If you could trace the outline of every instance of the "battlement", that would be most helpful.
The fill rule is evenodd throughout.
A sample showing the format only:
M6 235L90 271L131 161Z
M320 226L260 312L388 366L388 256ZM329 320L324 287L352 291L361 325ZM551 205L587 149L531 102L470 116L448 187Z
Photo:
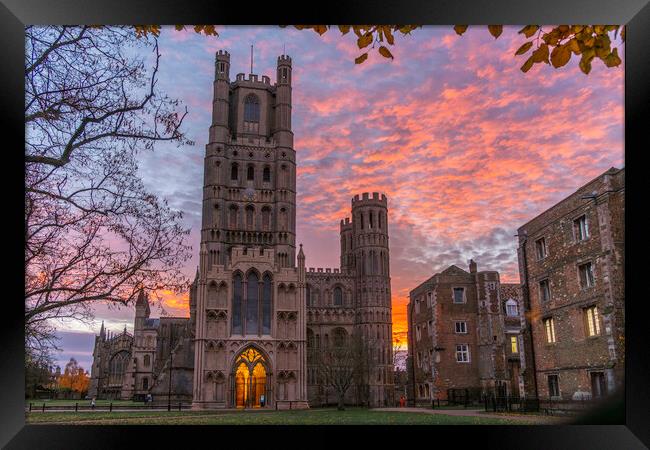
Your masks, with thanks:
M271 83L270 77L263 75L261 77L261 82L258 78L258 74L248 74L248 79L244 73L237 73L235 82L242 82L259 83L267 85L270 87Z
M292 60L291 61L291 57L287 55L281 55L279 56L278 57L278 65L282 63L290 65Z
M336 274L343 273L337 268L316 268L310 267L309 269L308 267L308 272L313 273L325 273L327 274L332 273Z
M350 219L351 218L346 217L346 218L341 220L340 222L340 226L341 232L349 230L352 230L352 223Z
M373 192L370 198L370 193L366 192L361 195L357 194L352 199L352 207L358 206L362 206L363 203L376 204L378 203L384 206L387 206L387 198L385 194L381 194L378 192Z
M231 259L233 265L239 262L251 262L253 261L257 263L266 262L269 264L273 265L274 261L274 250L270 249L265 249L261 247L243 247L237 246L232 248Z
M225 60L230 58L230 55L228 51L224 50L218 50L215 55L215 56L217 60L222 59L224 59Z

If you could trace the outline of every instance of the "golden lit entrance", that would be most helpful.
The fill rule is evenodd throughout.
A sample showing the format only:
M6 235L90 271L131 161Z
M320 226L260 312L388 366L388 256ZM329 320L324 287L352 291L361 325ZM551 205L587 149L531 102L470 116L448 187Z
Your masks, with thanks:
M240 354L235 363L235 401L236 407L241 408L249 407L258 408L268 404L268 400L266 397L266 370L264 365L265 361L261 353L251 347Z

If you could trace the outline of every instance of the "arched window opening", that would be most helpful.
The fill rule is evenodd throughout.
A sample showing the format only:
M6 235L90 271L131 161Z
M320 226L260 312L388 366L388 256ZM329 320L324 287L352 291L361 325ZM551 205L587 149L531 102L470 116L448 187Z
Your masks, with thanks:
M144 377L142 381L142 388L143 390L147 390L149 386L148 385L148 378Z
M369 228L373 229L373 225L374 213L372 211L369 214Z
M229 226L232 230L237 228L237 214L238 210L236 205L231 205L229 211L229 216L230 214L229 221Z
M286 231L288 227L288 218L287 211L285 208L281 208L280 213L280 229L284 231Z
M233 319L232 328L232 334L242 334L242 293L243 289L242 284L242 278L240 274L236 274L233 281L233 310L232 315Z
M258 334L259 332L258 328L259 320L258 322L259 308L259 278L255 272L251 272L248 276L247 281L246 315L246 334Z
M336 347L341 348L345 346L347 342L347 332L342 328L337 328L333 330L332 343L334 347Z
M271 215L271 211L270 207L266 206L262 208L262 230L265 231L270 231Z
M109 385L117 384L121 385L123 380L124 374L126 370L130 357L128 351L120 351L114 355L109 364Z
M254 180L254 166L250 165L249 165L247 169L247 180L252 181Z
M383 215L384 214L380 212L379 214L378 212L378 228L381 229L382 229Z
M149 367L150 365L150 355L145 355L143 359L144 368L145 367Z
M251 204L246 207L246 226L248 230L253 230L254 228L254 208Z
M334 306L342 306L343 304L343 295L342 290L340 287L336 287L333 292L333 302Z
M258 97L254 94L250 94L246 96L244 106L244 122L259 122L260 118L260 108L259 101Z
M271 278L267 273L263 278L262 306L262 334L271 334L271 303L272 287Z
M359 214L360 224L360 229L363 230L364 228L364 218L363 213L361 213Z
M238 180L238 165L237 163L233 163L231 166L231 180L235 181Z
M270 182L271 180L271 172L269 167L268 166L263 168L263 182Z
M255 132L255 133L259 131L260 112L260 105L259 100L257 96L253 94L249 94L245 99L244 106L244 131L247 132Z
M518 316L518 306L517 302L513 299L509 299L506 303L506 312L507 316L514 317Z

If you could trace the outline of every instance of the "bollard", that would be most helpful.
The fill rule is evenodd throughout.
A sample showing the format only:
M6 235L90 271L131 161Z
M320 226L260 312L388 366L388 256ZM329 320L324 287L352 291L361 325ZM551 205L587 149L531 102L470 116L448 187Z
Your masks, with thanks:
M42 408L42 412L45 412L45 403L43 403Z
M181 404L179 401L178 406L178 410L181 411Z
M75 412L78 412L78 403L75 403Z
M31 413L32 409L32 404L30 401L29 406L29 410Z
M109 412L112 412L112 402L110 402L109 407Z

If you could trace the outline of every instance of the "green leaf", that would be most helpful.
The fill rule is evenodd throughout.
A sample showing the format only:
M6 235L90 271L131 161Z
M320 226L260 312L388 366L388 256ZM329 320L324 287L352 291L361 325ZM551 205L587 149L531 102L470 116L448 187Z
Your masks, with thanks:
M583 53L582 57L579 63L579 67L583 73L588 74L590 74L589 73L591 69L591 60L594 58L589 58L585 56L587 55Z
M499 37L502 33L503 29L503 25L488 25L488 29L490 33L495 39Z
M544 44L543 44L538 47L538 49L534 51L531 57L532 59L533 57L533 62L544 62L548 64L549 54L549 50L548 45Z
M360 64L364 62L368 57L368 53L366 52L355 59L355 64Z
M459 35L461 35L468 29L468 25L455 25L454 28L455 32Z
M606 66L609 67L615 67L621 64L622 61L618 55L617 48L613 48L615 49L603 60Z
M521 55L525 53L532 47L533 43L534 42L530 41L525 43L516 51L515 55Z

